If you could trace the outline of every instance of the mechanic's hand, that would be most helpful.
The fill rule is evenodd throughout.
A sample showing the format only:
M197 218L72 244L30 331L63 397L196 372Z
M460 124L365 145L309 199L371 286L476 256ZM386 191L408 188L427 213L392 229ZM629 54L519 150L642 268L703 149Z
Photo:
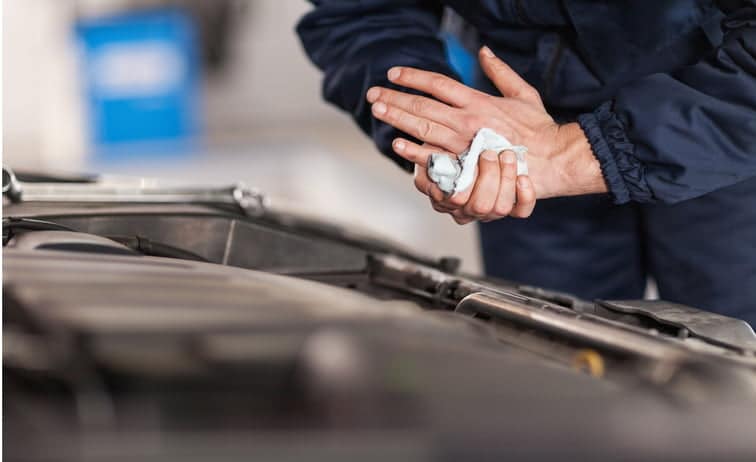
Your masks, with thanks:
M528 176L522 175L517 177L516 154L511 151L504 151L500 154L489 150L484 151L480 156L474 184L466 190L452 195L445 194L427 175L427 162L431 153L448 152L438 147L426 143L421 146L399 138L392 145L397 152L402 151L404 156L415 163L415 177L414 182L417 189L430 197L432 207L438 212L450 214L458 224L465 224L477 220L486 222L508 216L526 218L532 213L536 200L535 192Z
M518 205L509 211L512 216L528 216L533 206L524 202L529 193L519 186L515 195L515 178L506 172L505 153L500 156L497 188L490 186L497 175L487 173L496 162L490 154L479 165L479 175L472 189L443 200L443 193L426 178L425 167L430 153L441 151L458 153L467 148L476 132L485 126L503 135L512 143L528 147L527 159L532 183L522 180L536 198L572 195L606 191L600 168L580 127L576 123L559 126L546 111L537 91L484 46L479 55L482 68L504 97L492 96L471 88L443 75L406 67L395 67L388 71L388 78L394 83L432 95L438 100L379 87L370 88L367 95L375 117L416 137L432 147L418 145L406 139L397 138L393 145L396 153L420 166L416 170L416 183L421 191L431 196L435 208L451 208L464 202L468 216L484 219L497 218L506 209L499 205L498 195L518 196L518 204L523 200L523 210ZM502 208L482 213L489 203ZM467 205L474 198L473 204Z

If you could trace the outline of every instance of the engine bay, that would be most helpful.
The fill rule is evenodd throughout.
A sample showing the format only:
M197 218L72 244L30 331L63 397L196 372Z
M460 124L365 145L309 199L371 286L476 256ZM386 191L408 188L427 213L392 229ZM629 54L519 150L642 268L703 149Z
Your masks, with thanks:
M531 461L556 456L588 460L615 459L618 447L629 460L752 460L756 452L752 429L756 421L756 337L746 322L663 301L589 301L548 290L458 273L459 262L454 257L430 258L379 238L268 207L262 199L242 205L229 201L198 203L154 187L150 197L109 200L99 183L26 180L24 195L7 195L3 213L5 436L25 443L16 446L25 460L48 460L53 446L58 460L115 458L132 449L137 458L193 457L282 459L305 453L316 459L456 459L517 453Z

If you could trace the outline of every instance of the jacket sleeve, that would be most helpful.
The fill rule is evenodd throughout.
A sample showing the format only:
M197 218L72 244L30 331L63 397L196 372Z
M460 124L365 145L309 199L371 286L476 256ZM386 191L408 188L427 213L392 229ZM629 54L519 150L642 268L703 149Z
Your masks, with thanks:
M396 88L386 77L387 70L398 65L415 67L455 77L447 61L443 42L438 37L442 8L439 2L422 0L311 0L316 8L302 18L297 27L297 32L310 59L324 72L323 95L326 100L350 113L362 130L372 138L379 150L409 171L413 165L394 153L391 147L392 140L399 135L414 139L373 118L364 94L373 85Z
M631 201L673 203L693 198L752 177L756 176L756 0L743 0L724 11L725 15L721 23L723 35L721 44L709 56L670 74L652 74L620 89L613 100L600 105L595 111L579 116L578 121L586 134L599 161L610 192L617 204Z

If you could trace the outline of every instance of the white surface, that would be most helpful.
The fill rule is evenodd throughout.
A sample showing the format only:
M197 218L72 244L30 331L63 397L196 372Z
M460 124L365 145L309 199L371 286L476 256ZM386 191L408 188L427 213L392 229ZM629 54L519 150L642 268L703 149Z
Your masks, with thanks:
M74 2L66 0L13 0L3 2L3 94L4 161L13 163L18 168L76 168L83 166L85 143L82 105L79 95L79 84L77 80L76 51L73 33Z
M155 40L139 43L128 43L110 44L99 47L92 59L90 79L94 91L109 98L142 98L161 94L180 85L187 73L188 64L181 50L173 44L166 41Z

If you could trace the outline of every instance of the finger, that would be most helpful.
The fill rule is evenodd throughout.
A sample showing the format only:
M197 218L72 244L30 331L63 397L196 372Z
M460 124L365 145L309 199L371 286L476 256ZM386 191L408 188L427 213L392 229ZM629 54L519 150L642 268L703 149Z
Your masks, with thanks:
M484 95L483 93L479 91L466 86L449 77L441 74L408 67L393 67L388 72L388 79L393 83L409 88L415 89L431 95L445 102L458 107L464 107Z
M483 46L479 53L479 59L481 66L485 73L492 82L499 90L503 96L509 97L513 97L540 102L540 96L538 92L508 65L493 54L489 47Z
M396 152L403 157L411 162L415 163L414 176L414 183L417 190L422 193L429 196L438 206L450 211L462 207L468 198L468 194L462 193L456 194L454 199L439 188L437 184L430 179L427 173L427 162L431 154L438 153L454 156L435 146L426 144L422 146L408 140L397 138L392 144Z
M455 222L460 225L464 225L474 221L474 218L464 213L463 209L458 209L450 213Z
M516 157L514 151L503 151L500 155L500 161L499 166L500 172L500 180L497 199L490 218L494 219L510 215L512 209L516 198L516 188L515 184L517 176Z
M424 194L430 197L431 200L440 207L449 211L458 209L462 206L453 203L449 201L449 195L443 192L434 181L428 177L427 170L421 173L417 173L415 179L415 187Z
M522 175L517 178L517 202L510 214L511 216L521 218L528 218L532 213L536 203L536 194L532 182L529 177L525 175Z
M438 212L443 213L449 213L449 214L455 210L447 207L441 204L438 201L434 200L431 196L430 200L432 208Z
M463 210L469 215L478 218L486 218L492 211L497 200L500 180L500 172L498 155L495 151L487 150L482 153L479 159L478 168L478 176L474 185L472 193L469 200Z
M379 101L372 106L372 113L378 119L425 142L442 147L452 152L462 152L470 141L462 139L456 132L445 126L428 119L416 116L394 106L391 106Z
M431 191L431 187L433 183L427 175L426 168L415 163L414 170L414 184L417 190L422 194L429 195L429 191Z
M454 192L451 194L444 194L443 198L439 202L445 206L455 210L459 209L459 210L463 209L465 205L469 202L473 189L472 187L468 187L465 191ZM476 179L478 174L476 169Z
M415 163L414 178L414 184L417 190L423 194L427 195L434 202L445 209L452 210L459 207L451 207L444 203L446 196L432 180L427 176L427 169Z
M440 148L429 144L419 145L411 141L401 138L396 138L392 144L395 152L404 158L415 164L415 185L418 190L424 194L429 195L435 200L445 207L451 209L457 209L462 207L468 202L471 192L471 187L464 191L451 194L445 194L427 175L427 166L428 160L433 153L440 153L455 156ZM430 185L436 186L430 189Z
M428 161L432 154L437 153L443 153L453 155L438 147L428 144L420 145L418 144L403 138L396 138L392 143L392 148L398 155L407 160L424 168L427 167Z
M440 124L453 129L458 132L461 132L463 128L461 123L464 119L460 110L430 98L379 87L373 87L367 93L367 98L370 103L383 102L390 106L394 106L419 117L434 121Z
M432 201L438 205L438 206L448 210L449 211L456 209L460 207L450 205L445 201L447 196L431 179L432 185L429 190L428 194Z

